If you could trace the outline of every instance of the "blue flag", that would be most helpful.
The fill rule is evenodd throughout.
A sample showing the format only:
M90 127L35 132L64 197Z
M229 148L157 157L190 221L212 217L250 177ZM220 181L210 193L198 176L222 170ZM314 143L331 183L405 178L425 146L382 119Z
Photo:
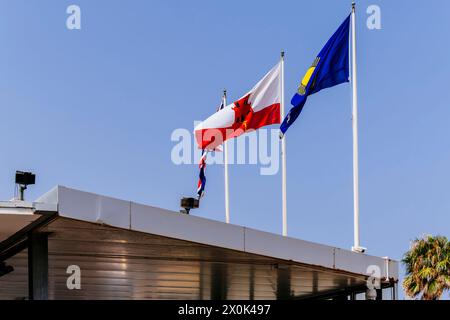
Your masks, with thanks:
M302 80L297 92L293 97L291 101L293 107L288 113L280 127L280 137L283 137L285 133L292 124L297 118L301 112L308 96L327 88L349 81L349 37L350 15L349 15L329 40L315 59L313 63L306 73Z

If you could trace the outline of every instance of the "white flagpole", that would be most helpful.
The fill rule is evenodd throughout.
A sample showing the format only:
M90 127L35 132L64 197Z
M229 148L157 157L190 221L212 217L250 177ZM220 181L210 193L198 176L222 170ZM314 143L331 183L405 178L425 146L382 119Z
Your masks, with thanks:
M286 169L286 136L281 140L281 144L282 178L282 235L287 237L287 198ZM283 50L281 53L281 107L280 105L281 113L281 119L283 120L285 116L284 97L284 56L285 54Z
M228 168L228 152L227 141L225 140L223 144L224 146L224 151L223 149L224 155L224 166L225 196L225 217L226 223L230 223L229 201L229 189ZM223 92L223 105L225 108L227 104L227 100L226 95L227 93L225 89Z
M353 140L353 178L354 200L354 245L351 249L356 252L364 252L365 248L360 247L359 222L359 177L358 154L358 111L357 88L357 77L356 54L356 32L355 9L355 4L353 1L352 5L351 26L352 60L351 58L352 66L352 118Z

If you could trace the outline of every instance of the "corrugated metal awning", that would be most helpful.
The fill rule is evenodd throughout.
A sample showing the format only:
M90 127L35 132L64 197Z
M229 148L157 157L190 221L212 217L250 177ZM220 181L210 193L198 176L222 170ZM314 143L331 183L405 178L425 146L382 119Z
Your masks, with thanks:
M49 299L208 299L215 298L238 299L270 299L296 297L304 297L326 292L343 290L350 287L359 287L365 283L366 276L330 270L243 252L154 235L147 234L63 218L58 218L40 231L49 232ZM27 262L26 251L6 261L15 268L14 272L0 278L0 299L27 298ZM69 265L78 265L81 269L81 290L68 290L66 283L69 276L66 272Z

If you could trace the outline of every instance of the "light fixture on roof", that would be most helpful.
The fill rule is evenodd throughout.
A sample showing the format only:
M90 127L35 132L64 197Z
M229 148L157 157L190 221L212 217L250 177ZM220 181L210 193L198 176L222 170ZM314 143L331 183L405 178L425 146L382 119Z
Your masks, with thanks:
M32 185L35 184L35 174L34 174L30 172L16 171L15 179L15 183L19 186L19 192L20 190L19 196L19 200L23 201L24 199L24 191L27 189L28 185Z
M189 211L192 209L198 208L199 206L199 200L195 198L189 198L183 197L180 202L180 206L185 209L184 210L180 210L181 213L189 214Z

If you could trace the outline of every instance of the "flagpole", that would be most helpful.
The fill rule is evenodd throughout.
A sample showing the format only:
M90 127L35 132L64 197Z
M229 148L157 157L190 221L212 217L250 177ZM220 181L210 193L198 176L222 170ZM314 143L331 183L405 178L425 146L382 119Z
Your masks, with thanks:
M225 191L225 217L226 223L230 223L229 201L229 185L228 164L228 149L227 142L225 139L224 144L224 151L223 149L224 155L224 175L225 187L224 185ZM226 107L227 103L227 99L226 94L227 96L227 92L225 89L223 92L223 106Z
M352 5L351 25L352 57L351 61L352 63L352 117L353 141L353 180L354 202L354 246L352 247L352 251L359 252L364 252L365 248L360 247L359 220L359 175L358 152L358 110L357 87L357 77L356 54L356 30L355 7L355 1Z
M282 235L287 237L287 194L286 171L286 136L281 141L281 148L282 182ZM283 50L281 53L281 103L280 107L281 111L281 119L284 119L285 115L284 96L284 58L285 54Z

